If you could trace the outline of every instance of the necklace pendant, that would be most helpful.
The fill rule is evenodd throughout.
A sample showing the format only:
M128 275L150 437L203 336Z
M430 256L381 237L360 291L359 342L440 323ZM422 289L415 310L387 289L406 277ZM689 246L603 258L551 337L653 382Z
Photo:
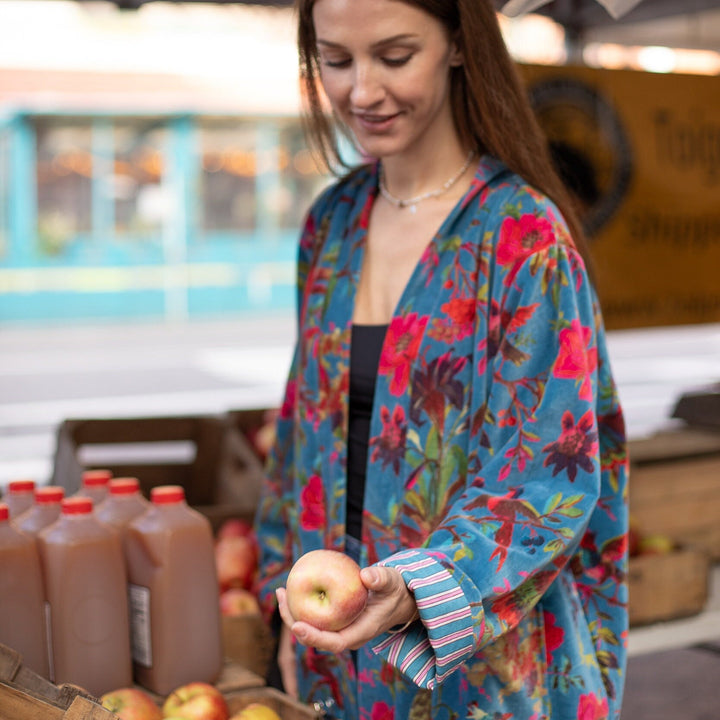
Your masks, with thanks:
M417 210L417 204L410 204L409 207L411 214L416 214Z

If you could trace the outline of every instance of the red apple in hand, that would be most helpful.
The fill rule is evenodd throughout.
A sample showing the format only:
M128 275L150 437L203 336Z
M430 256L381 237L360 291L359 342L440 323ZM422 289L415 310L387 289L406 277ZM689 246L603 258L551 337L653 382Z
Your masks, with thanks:
M203 682L191 682L175 689L165 700L162 710L164 718L176 720L228 720L229 712L227 703L221 692L213 685Z
M243 588L230 588L220 594L220 610L222 615L227 616L233 616L247 614L255 614L260 613L260 608L259 603L255 595L250 591Z
M102 706L114 713L122 720L162 720L163 716L161 710L150 695L138 688L121 688L102 695L100 699Z
M349 625L362 611L366 605L368 593L360 577L360 567L352 558L338 551L323 549L318 549L307 553L299 558L291 569L286 582L286 595L289 610L295 620L302 620L321 630L337 631Z
M215 556L218 579L221 591L233 587L250 589L257 570L258 558L258 551L254 538L250 536L231 536L220 538L215 544Z

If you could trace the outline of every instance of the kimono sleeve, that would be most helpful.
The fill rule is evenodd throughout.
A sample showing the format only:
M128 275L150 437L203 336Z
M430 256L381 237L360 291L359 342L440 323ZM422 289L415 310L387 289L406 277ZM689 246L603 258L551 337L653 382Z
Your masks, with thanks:
M467 480L465 491L450 507L423 547L398 553L381 562L400 571L416 599L421 618L404 633L380 635L372 648L421 687L434 688L477 651L517 626L567 565L584 534L599 499L601 483L597 410L598 381L596 331L592 292L581 260L574 248L554 240L530 251L503 264L501 247L495 251L498 258L488 304L488 331L478 332L474 372L489 379L485 396L473 399L471 442L477 443L480 470Z

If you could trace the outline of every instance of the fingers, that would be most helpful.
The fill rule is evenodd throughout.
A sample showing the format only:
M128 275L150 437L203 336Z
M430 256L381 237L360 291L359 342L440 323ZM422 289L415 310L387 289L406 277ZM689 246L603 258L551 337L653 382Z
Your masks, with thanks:
M278 588L276 591L276 596L278 603L278 608L283 621L289 628L296 622L290 613L287 602L286 592L285 588Z
M292 634L287 625L283 625L281 629L278 650L278 665L281 675L284 689L286 693L295 699L298 699L298 688L296 668L297 659L293 645Z

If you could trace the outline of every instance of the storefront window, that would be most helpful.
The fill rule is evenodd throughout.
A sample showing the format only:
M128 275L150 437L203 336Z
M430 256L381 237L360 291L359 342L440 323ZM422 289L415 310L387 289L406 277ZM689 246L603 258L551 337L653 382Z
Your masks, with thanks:
M91 232L91 194L93 163L91 151L91 127L89 121L82 121L75 124L49 121L39 121L36 126L37 148L37 184L38 234L41 252L50 255L61 253L70 241L80 234Z
M201 215L200 220L202 233L245 231L251 231L255 228L257 207L256 194L257 156L256 125L249 122L239 122L231 127L208 124L203 125L200 130L201 170L200 192L201 198Z
M111 175L107 180L114 203L115 232L119 235L143 235L159 233L168 210L167 190L162 185L164 166L164 149L167 131L155 123L139 123L116 123L114 134L114 163Z
M8 131L0 129L0 258L7 257L9 250L8 246L9 238L9 153L10 146Z
M280 131L280 143L278 159L280 169L281 201L278 205L278 226L285 229L300 229L312 201L323 187L328 183L330 176L319 169L313 156L308 148L302 128L297 120L283 126Z

